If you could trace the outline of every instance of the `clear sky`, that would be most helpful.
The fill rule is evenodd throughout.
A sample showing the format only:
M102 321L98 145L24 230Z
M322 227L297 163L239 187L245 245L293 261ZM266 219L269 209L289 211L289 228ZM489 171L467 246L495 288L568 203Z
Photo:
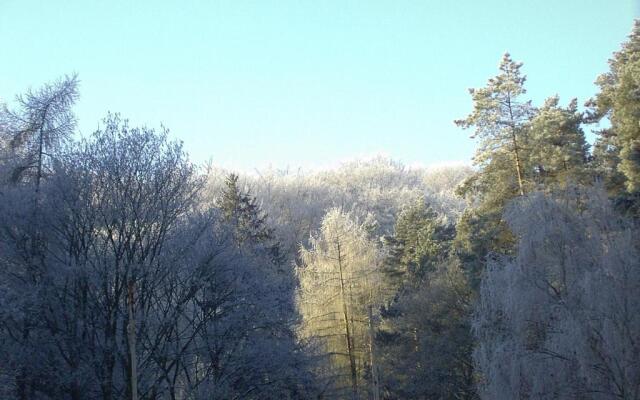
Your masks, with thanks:
M81 134L90 134L108 111L118 111L134 123L157 127L163 122L181 141L197 163L211 158L215 165L244 170L269 166L316 168L351 158L382 153L411 165L470 160L474 144L452 121L469 113L471 106L467 88L483 86L488 78L495 74L500 56L508 50L516 60L523 61L530 96L538 102L550 95L559 94L563 103L576 96L581 104L595 92L594 78L607 69L607 60L630 31L634 17L640 16L639 0L543 0L371 1L286 1L38 0L0 0L0 96L7 101L30 86L34 87L67 73L78 72L81 80L81 98L76 108Z

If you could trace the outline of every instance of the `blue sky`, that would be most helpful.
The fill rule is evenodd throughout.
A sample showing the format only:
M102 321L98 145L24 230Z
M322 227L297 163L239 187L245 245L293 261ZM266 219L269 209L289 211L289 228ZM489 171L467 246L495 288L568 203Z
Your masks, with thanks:
M66 73L78 72L81 80L81 98L76 108L81 134L90 134L108 111L117 111L134 123L157 127L163 122L182 141L195 162L211 159L215 165L244 170L268 167L322 167L346 159L382 153L408 164L434 164L471 159L474 143L451 121L463 117L472 109L467 88L483 86L488 78L495 75L501 55L508 50L516 60L523 61L529 95L537 102L557 93L563 103L576 96L581 104L595 93L594 78L607 69L607 60L630 31L634 17L640 16L639 0L615 0L301 1L174 1L0 0L0 96L7 101L30 86L36 87Z

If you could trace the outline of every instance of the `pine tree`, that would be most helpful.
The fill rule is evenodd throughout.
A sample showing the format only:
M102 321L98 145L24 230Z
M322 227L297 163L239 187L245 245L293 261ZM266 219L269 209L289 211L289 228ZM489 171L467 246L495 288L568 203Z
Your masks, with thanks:
M471 206L461 217L457 224L457 231L454 243L454 252L461 262L473 287L477 287L488 254L495 252L509 252L515 242L501 216L506 203L519 195L524 195L531 187L531 177L528 142L531 119L536 111L530 102L522 98L526 93L524 85L526 79L520 72L523 63L513 61L507 52L502 58L497 76L488 80L487 87L469 90L474 104L474 111L464 119L455 121L457 125L465 129L476 128L472 138L479 138L480 142L473 161L478 168L477 172L465 180L457 189L457 195L466 198Z
M510 169L516 179L517 185L514 189L522 196L526 190L526 174L524 168L522 145L526 135L526 126L531 116L533 110L530 101L525 101L521 98L526 92L524 85L526 77L521 74L520 70L522 63L514 62L508 52L502 58L499 68L500 72L496 77L489 79L486 87L478 89L469 89L474 105L474 111L464 119L454 121L459 126L466 129L474 127L476 132L471 136L481 138L480 146L475 157L475 163L483 168L490 164L507 155L512 166ZM500 160L501 165L506 160Z
M608 128L600 131L600 136L595 147L597 151L595 154L601 174L607 179L608 186L615 194L619 194L623 188L632 193L640 190L640 94L640 27L640 20L636 20L628 41L623 44L621 50L613 54L613 58L609 60L610 71L597 77L596 84L600 87L600 91L595 98L589 101L591 120L595 122L607 118L612 125Z
M589 183L589 177L587 164L589 146L586 141L581 125L583 121L582 115L577 108L577 100L573 99L566 108L559 106L559 96L554 96L547 99L542 106L536 113L530 124L530 132L527 143L528 151L528 169L533 175L533 179L538 186L550 188L558 184L565 184L569 181L576 183Z
M499 75L491 79L485 88L470 90L474 103L474 111L467 118L455 122L463 128L475 127L474 137L480 137L480 144L475 157L475 163L480 169L458 187L458 194L466 198L473 207L468 208L458 222L456 239L454 243L455 252L462 263L473 286L477 287L488 256L492 253L509 254L513 252L515 241L502 217L503 210L509 201L532 190L555 190L560 185L565 185L569 182L590 183L591 179L589 168L589 148L582 129L583 117L577 108L577 100L572 100L567 107L560 106L558 96L548 98L540 109L533 108L530 101L523 100L525 77L520 74L521 63L515 63L507 53L502 59Z

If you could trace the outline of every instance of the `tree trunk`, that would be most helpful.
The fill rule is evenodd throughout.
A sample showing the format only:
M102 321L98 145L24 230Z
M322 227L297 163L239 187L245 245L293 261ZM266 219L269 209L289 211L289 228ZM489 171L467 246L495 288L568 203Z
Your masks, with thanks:
M370 348L369 347L370 355L371 378L372 388L371 387L373 400L380 400L379 381L377 366L375 358L375 345L374 340L373 317L372 307L370 304L368 308L369 326Z
M347 349L350 365L352 392L353 399L358 399L358 393L357 370L356 368L352 337L351 336L349 320L346 297L344 279L340 241L337 241L338 261L340 277L340 287L343 309L343 313L345 328Z
M131 366L130 370L131 392L131 400L138 400L137 379L137 370L136 347L136 337L134 311L133 305L134 299L135 283L130 280L128 287L128 308L129 320L127 329L130 359Z
M517 142L517 136L516 138L515 128L512 128L512 140L514 148L515 161L517 173L518 183L520 196L524 196L523 175L522 167L520 158L519 154L519 150Z

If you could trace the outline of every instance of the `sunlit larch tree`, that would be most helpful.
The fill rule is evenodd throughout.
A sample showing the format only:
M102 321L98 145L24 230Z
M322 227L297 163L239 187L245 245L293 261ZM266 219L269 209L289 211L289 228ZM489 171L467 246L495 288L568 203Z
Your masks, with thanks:
M336 398L363 398L367 393L365 378L370 379L372 396L376 391L375 383L377 375L374 352L371 338L372 310L381 299L381 276L379 271L377 248L369 238L366 229L348 214L335 207L327 213L317 236L311 236L309 248L301 248L302 265L298 269L300 284L298 303L302 318L300 332L302 339L318 341L327 358L327 370L331 376L325 376L330 382Z

